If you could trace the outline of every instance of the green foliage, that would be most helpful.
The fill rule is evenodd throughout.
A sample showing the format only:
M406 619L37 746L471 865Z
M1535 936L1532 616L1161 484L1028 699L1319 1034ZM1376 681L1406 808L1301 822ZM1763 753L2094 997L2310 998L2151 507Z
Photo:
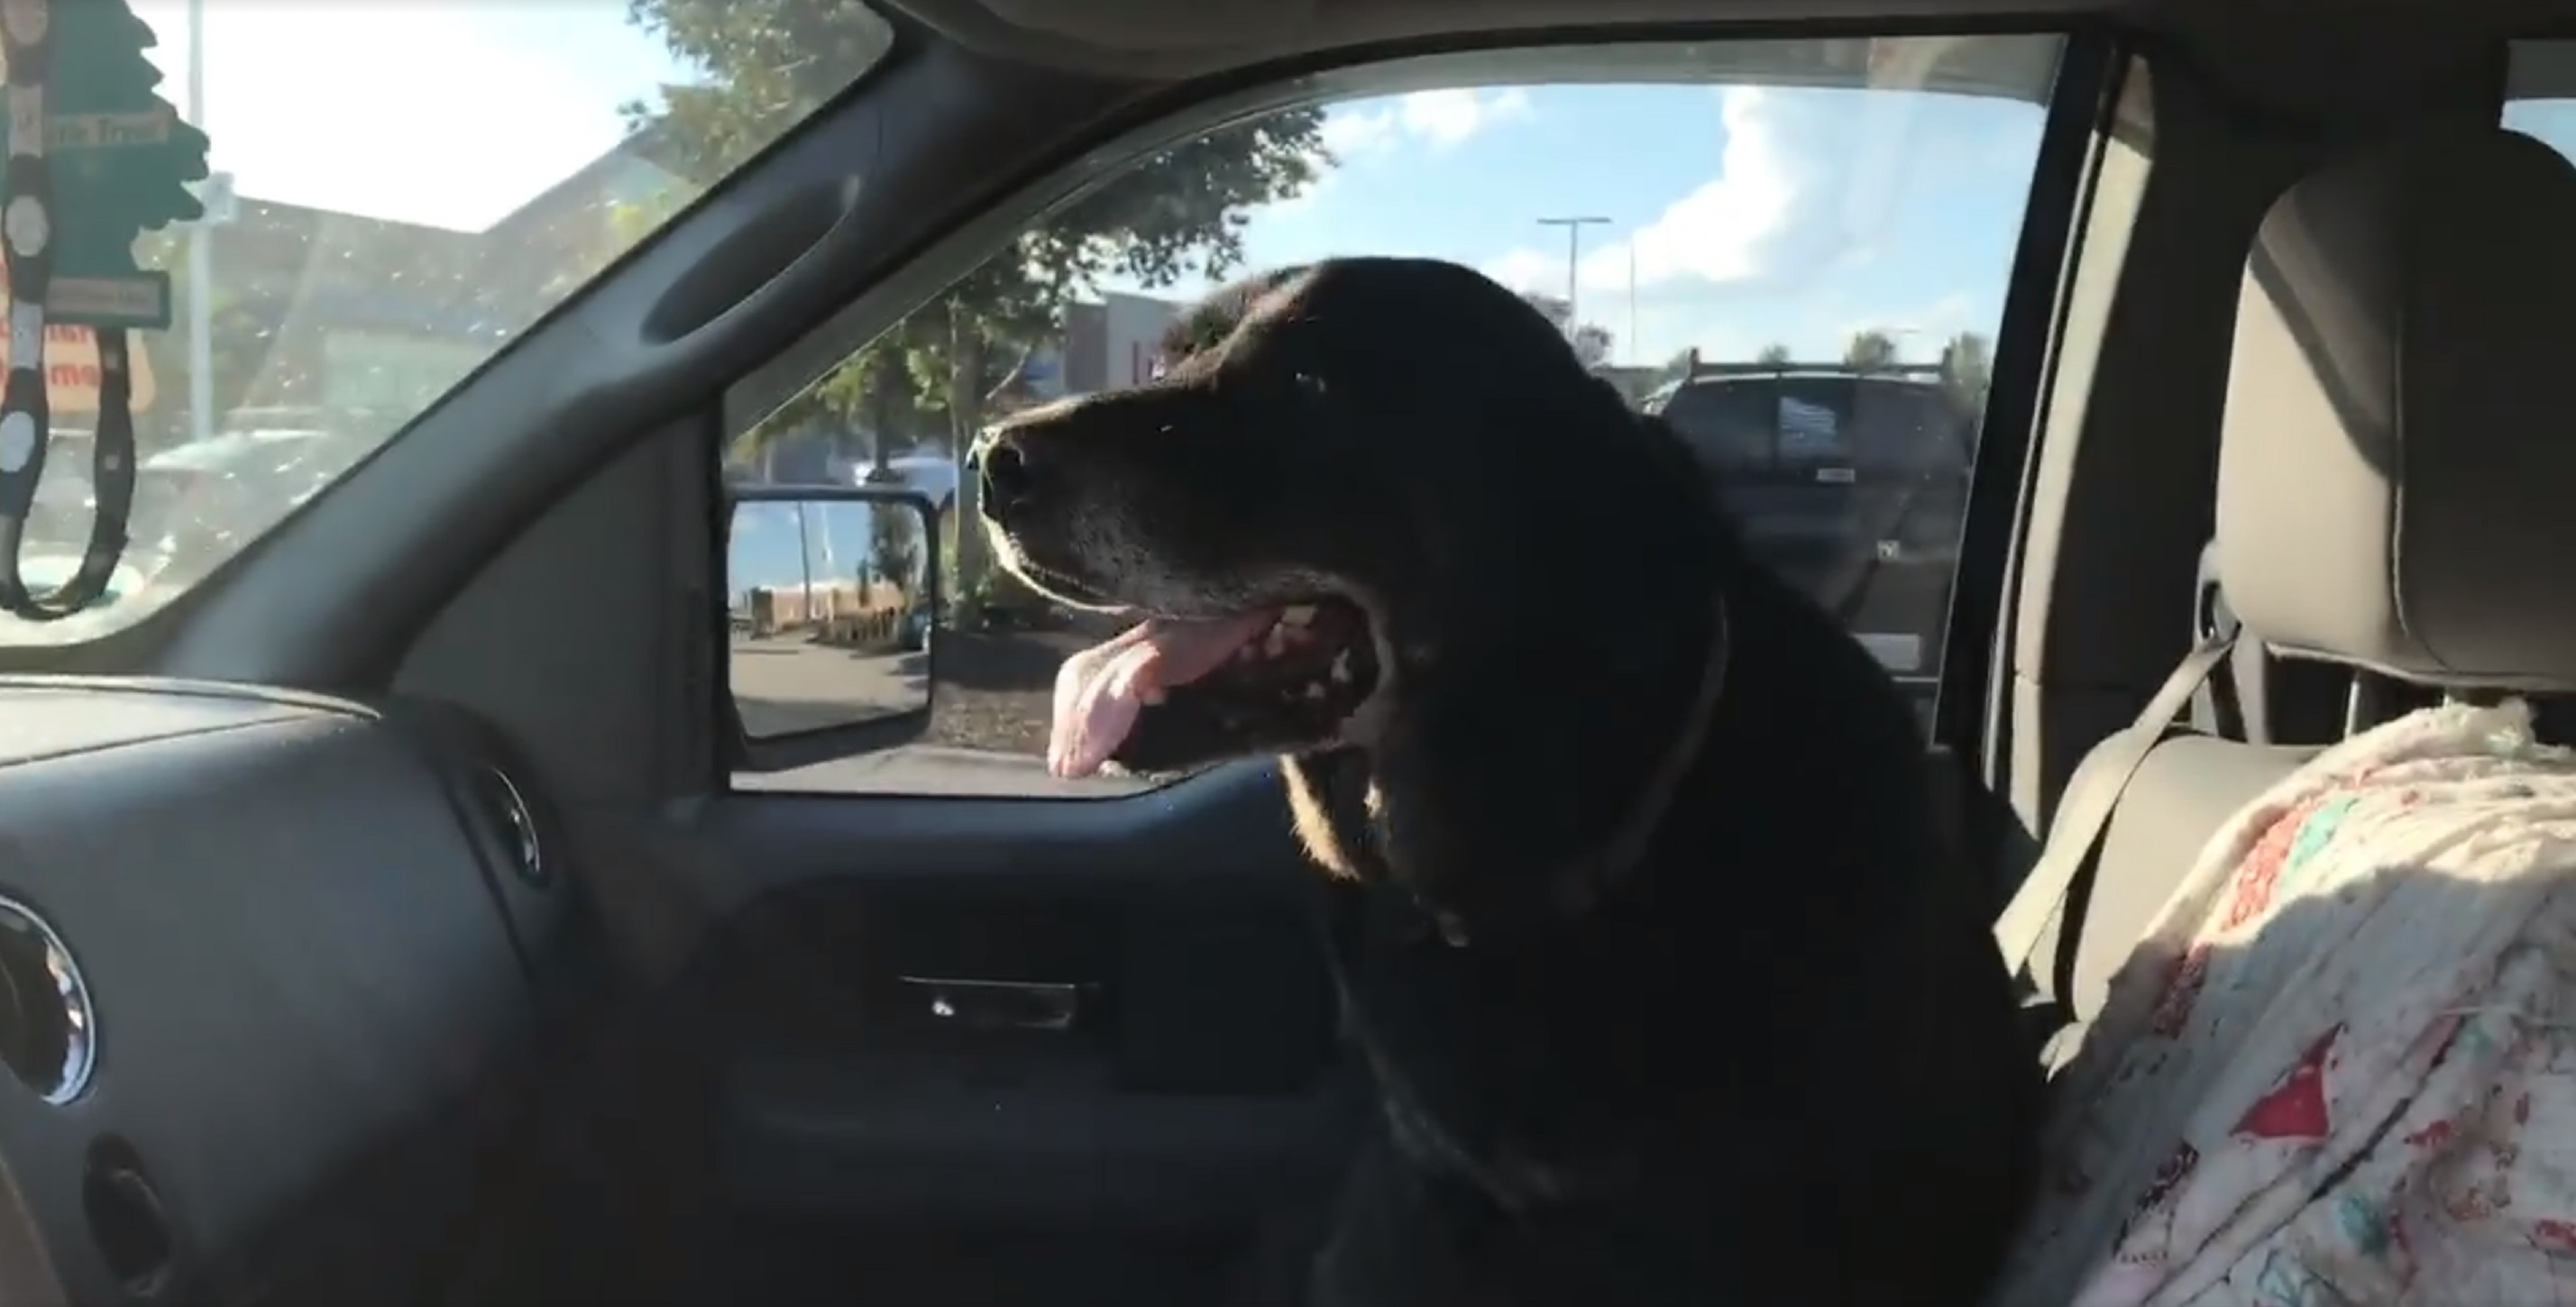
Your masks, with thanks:
M870 515L870 544L873 566L878 577L897 586L909 601L918 594L924 544L922 518L907 509L878 505Z
M1856 332L1847 343L1844 361L1847 366L1862 372L1884 371L1892 367L1898 362L1898 350L1894 338L1887 333L1873 329Z
M1573 308L1566 299L1541 292L1522 292L1522 298L1543 314L1561 333L1565 333L1585 366L1594 366L1608 362L1615 341L1611 331L1595 323L1579 323L1568 330Z
M1034 353L1057 332L1064 304L1112 276L1159 288L1195 275L1220 278L1241 264L1248 209L1301 194L1331 162L1321 143L1322 110L1298 108L1223 128L1150 157L1060 209L744 437L751 444L820 419L868 427L881 461L907 416L932 418L961 456ZM700 84L664 87L658 104L629 106L630 121L665 135L661 155L710 183L819 108L884 52L889 37L883 21L859 0L630 0L630 17L706 75ZM960 564L979 573L980 533L960 533ZM954 512L972 519L973 478L967 477Z
M1939 362L1943 384L1965 409L1972 412L1981 411L1990 384L1992 363L1991 348L1985 337L1974 332L1962 332L1944 345Z

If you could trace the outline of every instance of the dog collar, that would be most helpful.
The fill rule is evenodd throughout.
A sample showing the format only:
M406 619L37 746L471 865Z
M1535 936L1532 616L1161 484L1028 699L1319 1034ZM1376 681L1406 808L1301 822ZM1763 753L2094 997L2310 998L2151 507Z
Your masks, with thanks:
M1562 909L1572 914L1586 911L1643 857L1680 785L1698 759L1724 687L1731 646L1729 610L1722 592L1713 610L1710 656L1674 746L1648 777L1629 813L1603 846L1570 860L1556 875ZM1434 913L1438 934L1453 948L1469 943L1465 923L1451 912Z

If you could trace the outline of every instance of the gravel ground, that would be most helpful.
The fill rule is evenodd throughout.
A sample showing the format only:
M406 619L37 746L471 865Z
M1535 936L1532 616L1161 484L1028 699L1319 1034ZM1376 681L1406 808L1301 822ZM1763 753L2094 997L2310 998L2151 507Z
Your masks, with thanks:
M1065 657L1103 638L1100 634L1059 631L988 634L942 630L935 635L933 715L923 742L964 748L1043 756L1049 730L1054 675Z

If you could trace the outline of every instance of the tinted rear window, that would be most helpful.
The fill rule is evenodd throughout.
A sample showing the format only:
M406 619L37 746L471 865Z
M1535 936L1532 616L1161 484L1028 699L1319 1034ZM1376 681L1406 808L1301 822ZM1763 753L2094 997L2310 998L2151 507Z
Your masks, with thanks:
M1966 470L1971 462L1973 434L1966 414L1936 385L1844 377L1791 377L1704 382L1680 388L1668 401L1662 416L1720 468L1847 466L1864 473L1899 474Z

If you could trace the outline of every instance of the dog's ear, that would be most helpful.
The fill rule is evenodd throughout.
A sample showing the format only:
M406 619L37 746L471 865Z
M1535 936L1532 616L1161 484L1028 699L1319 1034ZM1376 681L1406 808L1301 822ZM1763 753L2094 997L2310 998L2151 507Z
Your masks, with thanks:
M1307 265L1290 265L1249 276L1216 289L1185 310L1168 325L1156 344L1160 357L1167 367L1220 346L1242 323L1254 305L1271 292L1307 270Z

